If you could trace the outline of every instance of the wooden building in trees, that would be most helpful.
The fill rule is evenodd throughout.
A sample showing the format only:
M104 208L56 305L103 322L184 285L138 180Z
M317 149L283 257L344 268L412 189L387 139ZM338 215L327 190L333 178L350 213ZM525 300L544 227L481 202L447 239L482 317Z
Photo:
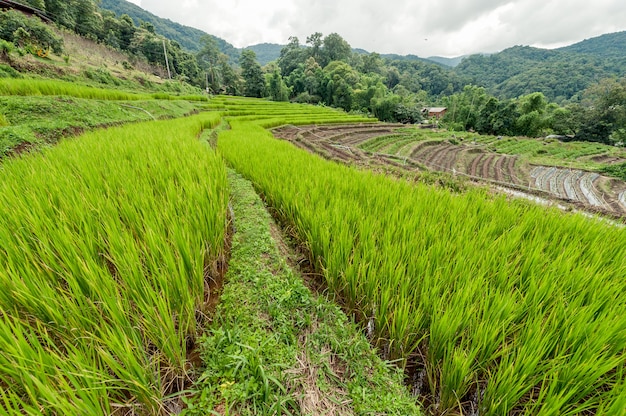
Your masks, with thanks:
M433 107L429 108L423 108L422 113L425 118L435 118L439 121L444 116L447 111L447 107Z

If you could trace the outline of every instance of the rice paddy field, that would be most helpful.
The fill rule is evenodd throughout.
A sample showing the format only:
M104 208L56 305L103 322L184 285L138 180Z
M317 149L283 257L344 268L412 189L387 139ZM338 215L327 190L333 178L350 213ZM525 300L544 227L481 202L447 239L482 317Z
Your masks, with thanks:
M416 185L325 161L291 145L274 139L266 129L278 124L268 118L230 117L231 129L220 134L218 148L230 165L252 180L278 213L295 230L329 287L370 331L381 350L411 370L413 387L427 409L434 414L622 414L626 408L625 360L626 334L625 306L626 236L623 230L596 220L496 197L477 189L460 195L432 187ZM283 117L283 124L308 123L296 114Z
M225 166L216 154L197 140L198 133L220 121L217 115L204 115L175 121L155 122L93 132L36 155L4 161L0 171L0 242L0 334L0 408L3 414L159 414L165 406L163 398L185 387L187 381L187 348L193 344L197 331L197 317L207 303L210 274L223 255L228 195Z
M308 256L311 272L321 278L327 291L358 323L382 356L405 370L407 384L425 415L622 415L626 407L626 235L623 229L593 218L505 198L478 188L459 192L408 181L329 161L272 136L271 128L287 125L370 123L374 120L321 107L217 96L206 105L210 112L175 120L152 122L92 132L37 154L3 161L0 170L0 381L0 409L7 414L172 414L167 401L189 386L189 350L197 338L210 292L211 273L224 258L229 194L226 165L248 179ZM216 128L216 151L196 140L201 131Z
M8 78L4 79L0 79L0 94L6 96L69 96L79 98L109 100L143 100L155 98L162 99L178 99L198 101L207 101L207 97L200 95L175 95L164 93L144 94L78 84L73 82L59 80L20 78Z

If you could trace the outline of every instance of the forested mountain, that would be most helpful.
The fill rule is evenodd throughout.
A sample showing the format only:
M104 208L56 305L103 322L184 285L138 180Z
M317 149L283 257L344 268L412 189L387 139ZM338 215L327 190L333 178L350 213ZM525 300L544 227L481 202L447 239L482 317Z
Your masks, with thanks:
M611 33L588 39L582 41L572 45L560 48L558 50L566 52L586 54L600 58L610 59L617 58L623 60L626 53L626 31L623 32Z
M137 26L141 22L149 22L154 26L155 32L169 39L178 42L185 49L194 53L200 51L203 46L200 40L203 36L208 34L204 31L177 23L170 20L159 17L125 0L100 0L100 7L113 12L119 17L125 13L132 18ZM237 62L239 55L239 50L225 40L213 35L209 35L214 39L219 50L235 62Z
M626 31L605 35L562 48L553 50L542 49L525 46L516 46L492 55L473 55L463 60L455 69L457 74L470 80L473 84L485 87L491 93L501 98L513 98L534 92L541 92L551 101L561 102L574 98L587 87L601 79L626 74L626 61L622 58L626 51Z

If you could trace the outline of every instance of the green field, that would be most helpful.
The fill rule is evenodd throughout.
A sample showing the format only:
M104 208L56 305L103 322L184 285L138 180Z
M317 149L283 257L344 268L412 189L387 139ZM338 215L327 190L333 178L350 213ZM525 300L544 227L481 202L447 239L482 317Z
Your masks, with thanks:
M568 215L523 203L513 202L475 190L461 196L427 186L417 186L330 163L272 138L262 127L274 126L246 118L230 120L231 129L218 136L219 150L233 167L252 180L287 224L294 229L329 286L361 323L374 325L377 345L400 363L418 368L425 380L420 387L435 413L462 411L473 399L483 414L579 414L590 409L600 414L618 414L625 406L624 354L626 321L623 317L626 262L626 237L622 230L578 215ZM308 123L295 115L284 119L284 123Z
M2 289L0 296L0 384L3 388L0 404L9 414L37 414L44 409L47 414L112 414L116 408L141 406L146 413L155 414L173 386L186 380L186 346L197 335L196 315L204 303L205 272L223 255L228 194L224 165L216 154L195 139L201 130L220 121L216 114L178 120L138 125L93 132L37 155L4 162L0 174L2 220L0 224L0 274Z
M224 256L229 197L238 198L241 179L226 178L226 165L250 181L304 254L310 273L321 278L329 297L337 301L362 329L381 355L403 369L425 414L530 414L537 415L622 414L626 406L626 235L623 230L596 219L505 199L478 188L458 193L330 162L272 137L267 129L282 125L365 122L374 120L324 107L215 96L204 108L212 111L189 117L95 131L28 157L4 160L1 169L0 276L4 290L0 291L0 408L11 414L110 414L121 409L141 414L170 413L167 400L189 388L187 414L225 413L240 414L305 414L289 375L300 345L306 343L311 358L327 349L343 356L345 377L362 378L364 384L344 383L334 367L317 381L317 386L341 385L353 412L363 414L410 414L418 411L404 404L408 393L374 393L372 377L377 371L357 362L348 340L357 335L316 335L319 343L309 343L320 324L312 324L324 313L276 256L242 218L244 208L261 202L236 205L231 220L243 240L233 240L233 293L226 284L224 305L204 338L198 315L206 306L208 272ZM203 347L205 371L191 388L187 348L198 341ZM510 150L524 144L517 138L484 145ZM218 146L214 151L197 139L202 131ZM244 312L258 303L260 312ZM395 138L398 152L405 143ZM591 147L579 151L593 156Z

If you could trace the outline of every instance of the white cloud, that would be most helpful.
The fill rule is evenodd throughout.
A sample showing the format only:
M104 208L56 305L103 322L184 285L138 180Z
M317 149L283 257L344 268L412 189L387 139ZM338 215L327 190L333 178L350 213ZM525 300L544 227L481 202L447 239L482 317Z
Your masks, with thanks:
M303 44L307 36L315 32L338 33L353 46L381 53L415 54L424 57L433 55L452 56L480 52L494 52L515 45L560 46L605 33L626 30L626 8L621 0L482 0L475 1L459 0L442 0L430 2L417 2L406 0L368 1L350 0L284 0L280 1L236 0L232 2L195 0L164 1L160 0L134 0L142 7L157 15L200 29L224 39L238 47L265 42L286 44L290 36L297 36Z

